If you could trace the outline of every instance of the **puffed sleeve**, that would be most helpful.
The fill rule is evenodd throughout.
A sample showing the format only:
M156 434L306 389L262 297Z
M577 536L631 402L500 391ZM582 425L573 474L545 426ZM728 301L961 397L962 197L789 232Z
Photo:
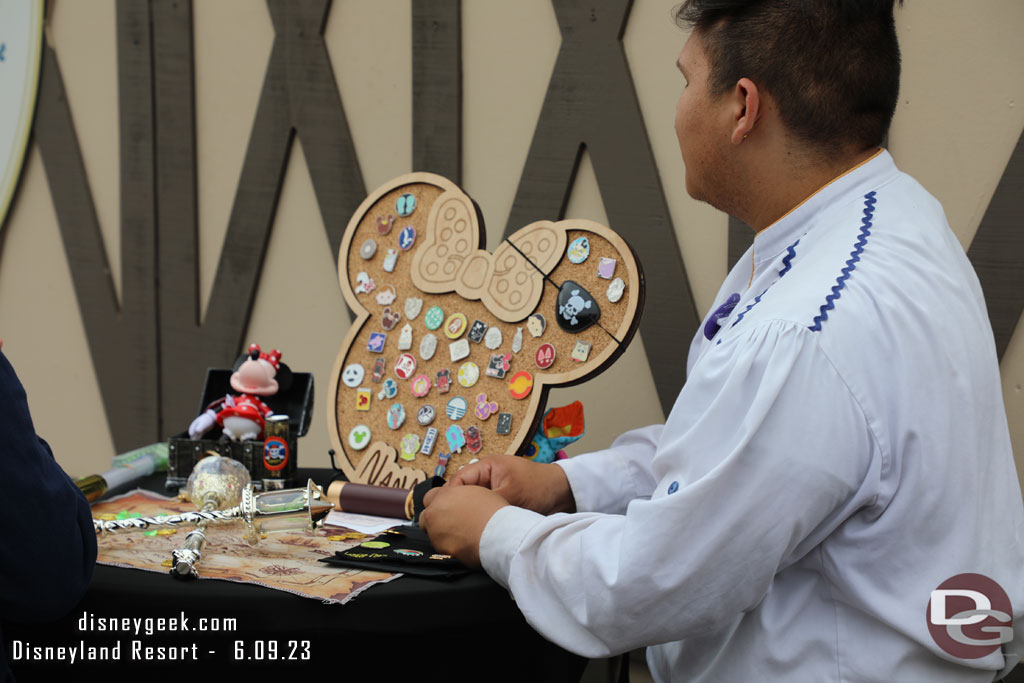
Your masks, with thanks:
M36 435L29 411L25 392L7 358L0 352L0 405L4 406L0 419L0 460L4 473L4 493L0 498L0 517L7 530L0 545L0 613L6 618L16 621L41 621L60 617L72 608L84 594L92 575L97 549L89 505L84 496L55 461L48 445Z
M592 511L619 514L624 513L628 504L634 499L650 497L656 483L651 470L651 465L664 425L652 425L627 432L618 437L608 449L558 461L556 464L562 467L567 477L579 512Z
M721 629L760 603L776 574L815 546L856 509L869 502L877 489L881 459L868 424L854 397L806 328L771 320L708 350L693 369L661 433L643 432L615 445L611 450L653 449L651 498L631 501L623 514L578 513L543 516L517 507L504 507L493 516L481 538L480 551L484 570L509 589L529 622L549 639L570 650L591 657L604 657L648 644L673 641ZM623 479L623 470L611 469L609 478Z

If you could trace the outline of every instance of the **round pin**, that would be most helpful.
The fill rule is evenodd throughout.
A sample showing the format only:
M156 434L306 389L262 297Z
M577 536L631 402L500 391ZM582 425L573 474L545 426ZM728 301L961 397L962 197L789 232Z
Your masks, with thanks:
M422 556L424 553L420 550L401 548L396 548L392 550L396 554L405 556L414 557Z
M667 494L672 494L679 490L679 485L677 481L673 481L668 488Z
M393 430L396 430L400 428L404 422L406 417L404 407L401 403L394 403L388 410L386 419L388 427Z
M567 250L567 254L570 261L574 264L579 264L585 261L588 257L590 253L590 246L588 238L582 236L573 240L570 244Z
M458 339L464 332L467 326L467 319L465 315L457 312L450 315L445 323L445 335L450 339Z
M381 541L367 541L360 544L360 546L372 549L382 549L390 547L389 543Z
M528 372L524 371L519 371L513 375L508 385L510 394L514 399L524 399L531 393L534 382L532 375Z
M409 216L415 211L417 204L417 200L414 194L409 193L401 194L396 201L396 210L399 215L403 217Z
M418 398L426 397L432 385L431 379L425 374L419 374L411 380L411 390L413 395Z
M536 352L535 361L537 366L542 369L547 369L554 363L556 356L556 351L554 346L548 342L540 346Z
M395 375L400 379L407 379L411 377L416 368L417 363L415 357L409 353L403 353L397 358L394 368Z
M351 448L355 450L361 450L367 447L371 439L371 431L367 425L356 425L350 432L348 438L348 442Z
M365 370L361 364L357 363L353 363L346 366L342 374L342 380L345 385L351 388L358 387L363 381L365 374Z
M472 362L465 362L460 368L458 372L458 381L461 386L469 388L476 384L480 375L480 370L476 363Z
M465 414L467 412L468 406L467 400L460 396L456 396L449 401L446 408L446 413L449 418L453 420L460 420Z
M360 256L365 260L369 260L375 255L377 248L376 242L372 239L368 239L361 245L360 252Z
M444 323L444 314L442 309L435 305L426 311L424 321L426 327L430 330L436 330Z
M433 422L436 416L436 409L431 405L422 405L417 412L417 422L423 426L428 426Z
M408 251L414 244L416 237L416 232L414 226L405 226L399 234L399 247L404 251Z

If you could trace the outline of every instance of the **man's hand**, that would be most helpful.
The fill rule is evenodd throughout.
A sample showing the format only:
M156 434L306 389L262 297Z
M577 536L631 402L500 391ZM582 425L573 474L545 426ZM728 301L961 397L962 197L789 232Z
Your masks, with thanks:
M495 492L476 486L458 486L447 485L429 490L424 498L424 509L419 518L419 525L428 535L434 547L441 553L451 554L468 567L480 568L479 548L480 538L488 522L497 510L509 504Z
M543 514L575 511L575 501L567 479L561 467L554 464L539 464L519 456L505 455L497 455L484 458L458 471L450 481L447 487L457 487L467 485L487 488L498 494L511 504Z

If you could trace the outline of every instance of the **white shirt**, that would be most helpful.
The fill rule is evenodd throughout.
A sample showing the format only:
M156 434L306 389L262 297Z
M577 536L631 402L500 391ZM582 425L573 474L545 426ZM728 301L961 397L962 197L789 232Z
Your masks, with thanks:
M753 246L727 277L714 305L740 295L733 311L697 334L690 348L687 381L665 423L625 433L609 449L563 461L579 513L544 516L514 506L498 510L484 531L479 550L485 571L509 589L526 618L544 637L585 656L602 657L649 645L648 662L657 681L988 681L1005 665L1002 650L976 660L954 659L930 638L925 617L931 591L956 574L971 572L991 577L1008 593L1018 621L1024 613L1024 507L1012 455L991 328L977 278L937 202L884 152L839 178L756 237ZM1024 620L1005 652L1024 652Z

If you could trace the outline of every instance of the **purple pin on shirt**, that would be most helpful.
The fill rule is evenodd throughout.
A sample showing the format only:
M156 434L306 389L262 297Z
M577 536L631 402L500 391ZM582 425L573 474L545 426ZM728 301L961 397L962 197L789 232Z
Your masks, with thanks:
M728 317L739 302L741 297L739 293L734 293L710 315L704 327L704 336L710 341L720 329L719 320Z

